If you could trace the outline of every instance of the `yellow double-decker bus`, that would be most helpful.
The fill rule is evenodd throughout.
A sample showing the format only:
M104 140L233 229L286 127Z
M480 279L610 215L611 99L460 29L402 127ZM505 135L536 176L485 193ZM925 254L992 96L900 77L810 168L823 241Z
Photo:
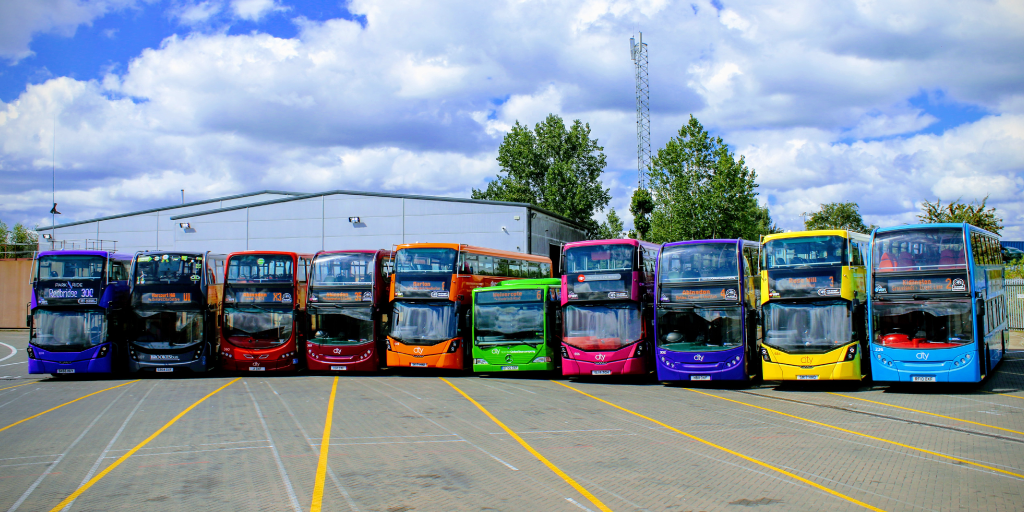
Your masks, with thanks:
M866 272L865 261L870 255L870 236L844 230L817 230L766 235L761 242L761 315L764 336L761 354L764 380L861 380L867 377L870 366L863 357L867 346L866 325Z

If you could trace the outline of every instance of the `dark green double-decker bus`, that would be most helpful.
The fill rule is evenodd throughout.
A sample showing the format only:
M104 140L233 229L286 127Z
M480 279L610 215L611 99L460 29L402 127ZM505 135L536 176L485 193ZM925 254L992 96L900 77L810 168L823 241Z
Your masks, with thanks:
M561 330L559 297L561 282L556 278L506 280L497 286L478 288L473 291L472 335L473 371L478 372L526 371L553 371L559 367L558 348L560 344Z

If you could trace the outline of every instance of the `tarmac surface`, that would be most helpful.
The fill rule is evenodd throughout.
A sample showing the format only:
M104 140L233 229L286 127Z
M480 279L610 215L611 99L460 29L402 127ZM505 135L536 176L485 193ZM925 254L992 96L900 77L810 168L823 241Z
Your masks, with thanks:
M388 371L375 375L221 375L182 377L56 378L26 374L27 331L0 331L0 511L90 510L442 511L455 510L521 511L902 510L1022 510L1024 502L1024 336L1014 332L1008 357L981 385L900 387L819 383L814 386L682 387L635 380L553 380L548 377Z

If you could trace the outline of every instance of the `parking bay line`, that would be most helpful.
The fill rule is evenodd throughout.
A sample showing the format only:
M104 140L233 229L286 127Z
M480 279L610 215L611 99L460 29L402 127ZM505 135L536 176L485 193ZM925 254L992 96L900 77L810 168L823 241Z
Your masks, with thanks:
M837 393L828 393L832 395L847 398L885 406L940 418L967 423L971 424L1000 430L1024 436L1024 432L1014 430L983 423L943 415L914 409L886 403L866 399Z
M211 397L239 380L239 376L213 391L203 397L189 406L165 424L162 427L138 444L131 450L120 457L91 479L80 487L54 507L49 512L58 512L68 504L76 499L82 494L98 482L132 455L154 439L175 423L187 413Z
M11 389L31 384L38 382L26 382L28 383L18 384L20 385L11 386L3 388L0 388L0 391Z
M103 392L138 382L140 380L135 380L127 382L118 385L97 391L54 407L6 426L0 429L1 432L20 424L28 421L65 406Z
M339 377L335 375L333 382L329 398L324 429L322 435L321 443L310 512L320 512L321 510L329 452L332 422L337 388Z
M611 509L606 506L595 496L552 463L530 445L521 437L503 423L479 403L448 380L442 377L438 377L444 382L450 386L474 405L514 439L536 458L553 472L560 477L585 497L600 510L604 512L611 512Z
M877 512L882 512L882 510L869 504L860 501L790 472L708 441L688 433L652 418L622 407L558 381L551 380L559 385L633 415L652 422L662 427L704 444L777 472L809 485L834 496L838 497L862 507Z
M686 390L700 394L739 404L777 414L809 423L816 425L833 429L846 433L855 435L931 455L953 461L954 462L973 466L1023 479L1024 475L987 465L925 449L855 431L790 414L764 407L708 393L690 388Z

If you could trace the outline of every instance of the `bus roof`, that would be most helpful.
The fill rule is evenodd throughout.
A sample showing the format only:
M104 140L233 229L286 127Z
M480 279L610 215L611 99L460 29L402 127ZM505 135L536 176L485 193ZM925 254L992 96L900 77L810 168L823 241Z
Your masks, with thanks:
M564 249L567 249L576 247L596 245L630 245L635 247L642 246L655 249L660 248L661 245L635 239L622 238L624 239L589 240L583 241L571 242L564 245Z
M455 243L413 243L409 244L401 244L396 246L395 252L403 249L416 248L444 248L463 251L478 254L511 258L524 260L550 263L550 259L545 256L494 249Z
M65 255L80 256L96 256L109 257L116 260L121 260L130 261L133 257L133 255L120 253L114 253L106 251L94 250L60 250L58 251L42 251L38 252L36 257Z
M164 250L147 250L145 251L139 251L135 253L135 257L149 255L159 255L163 254L176 255L201 256L204 256L208 253L204 251Z
M924 224L919 224L905 225L881 228L877 228L874 232L878 233L925 229L963 229L967 228L994 236L998 239L999 235L967 223L928 223Z
M671 242L663 243L662 248L674 247L686 245L709 244L716 243L735 243L745 245L752 244L756 247L758 245L756 241L741 239L707 239L703 240L695 240Z
M307 258L311 258L312 254L307 254L283 251L272 251L250 250L248 251L241 251L229 253L226 257L229 259L235 256L250 255L283 255L292 256L296 258L302 257Z
M780 233L765 235L762 241L764 243L772 240L810 237L819 236L839 236L845 238L860 238L867 239L868 235L846 230L810 230L803 231Z

